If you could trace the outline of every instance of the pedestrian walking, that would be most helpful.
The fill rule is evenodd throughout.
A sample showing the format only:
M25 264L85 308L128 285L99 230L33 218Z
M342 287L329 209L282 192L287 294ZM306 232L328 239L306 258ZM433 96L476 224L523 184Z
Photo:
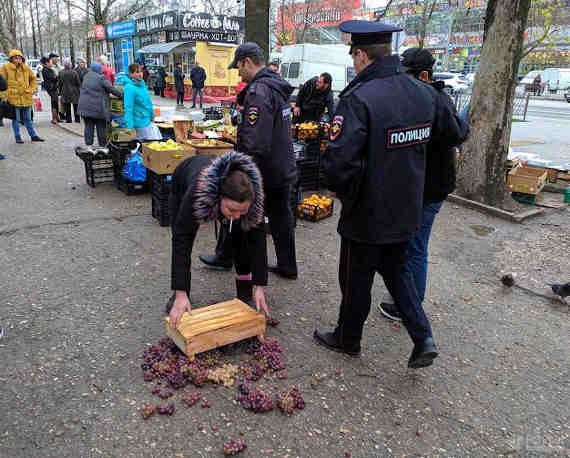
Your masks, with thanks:
M193 103L192 108L196 108L196 101L198 94L200 98L200 108L203 108L203 103L204 87L207 76L204 68L200 66L198 61L195 61L195 67L191 70L190 76L192 83L192 97Z
M337 325L333 332L314 331L314 339L328 349L354 356L360 356L362 331L371 307L371 289L375 273L379 271L395 298L405 326L415 346L407 365L413 368L429 366L438 355L429 321L423 309L411 274L403 270L409 245L420 224L424 181L426 145L432 137L432 131L439 128L436 119L436 93L431 87L406 75L401 69L399 56L392 54L392 32L400 32L400 28L378 22L353 20L341 23L340 31L352 34L350 51L357 76L342 92L331 126L329 144L323 156L323 168L330 189L336 192L343 206L337 229L341 237L339 280L342 297Z
M0 74L0 93L6 91L7 87L7 83L5 78ZM0 111L0 127L3 127L3 120L2 116L3 114L1 108ZM0 160L5 159L4 155L0 153ZM1 93L0 96L0 101L3 101L3 97Z
M94 141L94 131L96 127L99 146L106 146L106 132L107 124L111 119L109 93L122 98L122 92L114 88L108 80L102 75L102 65L98 62L93 62L91 66L91 70L86 74L81 88L78 108L85 125L84 130L84 138L87 146L92 146Z
M424 301L427 280L428 264L428 246L432 228L435 219L448 195L455 189L456 179L456 147L463 143L469 132L468 124L459 116L452 100L444 89L444 81L433 81L433 67L435 60L430 51L424 48L410 48L402 54L402 63L403 69L409 76L425 83L433 88L436 93L436 118L440 126L438 131L434 131L431 139L426 145L426 164L422 211L419 229L411 240L404 269L411 272L418 294L420 303ZM380 312L388 318L398 321L402 320L398 305L391 303L381 302L378 307ZM395 281L400 282L401 277L397 277ZM403 287L399 285L396 289ZM440 131L443 135L438 135Z
M164 93L166 82L166 73L164 67L160 66L157 71L157 74L155 83L154 87L155 95L159 96L163 98L164 98Z
M83 79L84 77L88 72L89 71L87 67L86 62L83 58L78 58L77 61L77 65L75 69L75 70L79 77L82 85Z
M265 197L265 212L269 220L270 230L274 243L278 265L268 266L268 270L286 279L296 279L298 274L295 247L294 218L290 203L292 187L297 178L291 135L291 109L287 101L293 89L289 83L264 66L264 59L262 49L256 43L245 43L237 48L234 59L229 68L237 68L241 77L248 85L238 94L237 103L243 107L242 114L237 133L237 150L251 156L260 169L264 181ZM225 236L228 231L227 226L222 225L215 255L200 255L200 260L211 267L224 268L231 267L232 259Z
M110 85L114 85L115 79L115 72L111 66L109 65L107 57L105 55L101 55L100 57L95 60L100 63L102 66L102 73L107 80L112 84Z
M44 88L50 97L52 116L51 124L57 124L59 120L59 102L58 89L59 87L57 74L53 67L53 61L49 58L45 60L44 65L42 70L42 74L44 82Z
M64 110L66 123L72 123L72 106L75 122L80 123L80 116L78 111L78 107L81 85L81 81L76 71L72 70L72 64L70 59L64 59L64 69L59 73L58 80L59 92Z
M24 56L19 50L14 49L9 52L9 60L4 64L0 70L0 74L7 84L4 100L14 107L12 125L14 135L16 143L20 144L24 143L21 136L20 129L20 124L23 123L30 137L32 142L43 142L44 140L36 133L32 119L32 115L33 95L37 88L37 79L31 69L26 65Z
M173 295L167 306L167 312L173 325L177 326L183 313L191 310L190 294L191 290L191 258L192 250L197 233L201 224L217 219L230 220L232 225L231 237L236 263L236 283L237 297L247 303L253 299L256 307L270 315L264 293L264 287L267 283L266 237L263 228L263 186L259 170L249 156L231 151L220 157L209 155L202 155L190 157L178 165L173 174L169 204L172 232L172 262L171 285Z
M180 62L175 65L174 75L175 87L177 95L177 107L183 107L184 99L184 82L185 76L182 70L182 66Z
M143 80L142 66L139 64L134 63L129 66L129 74L124 86L124 115L126 128L131 129L136 129L138 139L153 139L155 135L149 132L149 128L154 118L154 109L148 88Z

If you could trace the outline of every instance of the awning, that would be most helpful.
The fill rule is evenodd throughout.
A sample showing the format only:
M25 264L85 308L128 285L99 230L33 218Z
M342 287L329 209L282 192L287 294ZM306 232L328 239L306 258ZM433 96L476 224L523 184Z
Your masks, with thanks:
M174 42L151 44L139 49L136 53L151 54L167 54L176 48L177 48L193 42L188 41L184 42Z

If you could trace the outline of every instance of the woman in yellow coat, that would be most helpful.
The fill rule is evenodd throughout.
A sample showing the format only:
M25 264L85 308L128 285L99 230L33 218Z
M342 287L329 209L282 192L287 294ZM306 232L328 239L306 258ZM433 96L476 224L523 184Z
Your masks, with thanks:
M37 81L36 77L31 70L25 63L24 57L19 50L13 49L9 54L9 61L2 66L0 73L7 82L7 89L3 95L3 99L8 101L14 107L15 117L12 121L12 125L16 143L24 143L20 134L20 122L23 122L33 142L40 142L45 141L36 134L31 117L31 109L33 102L33 95L37 87Z

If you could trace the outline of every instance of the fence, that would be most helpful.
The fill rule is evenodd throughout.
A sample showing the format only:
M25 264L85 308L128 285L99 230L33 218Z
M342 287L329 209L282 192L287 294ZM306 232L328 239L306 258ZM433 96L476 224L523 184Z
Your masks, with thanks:
M519 119L526 120L526 115L527 115L530 93L526 93L520 94L515 93L515 96L513 100L513 117ZM456 93L452 95L458 113L460 113L462 109L470 103L471 97L471 92L465 92L461 91Z

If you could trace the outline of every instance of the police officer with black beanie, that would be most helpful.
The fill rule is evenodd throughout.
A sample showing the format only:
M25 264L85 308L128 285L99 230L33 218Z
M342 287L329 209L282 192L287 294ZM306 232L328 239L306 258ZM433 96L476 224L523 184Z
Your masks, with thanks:
M375 273L379 272L394 295L414 347L407 365L412 368L428 367L438 355L429 321L422 308L411 274L402 270L410 241L420 225L424 183L426 146L434 132L443 128L436 117L436 94L431 87L406 75L401 69L399 57L391 53L391 35L401 29L389 25L368 21L345 21L340 26L341 31L352 34L350 50L357 76L341 94L330 131L330 141L323 158L324 171L331 190L335 191L342 204L338 230L341 237L339 280L342 296L337 326L332 332L314 331L316 341L332 350L355 356L360 356L363 327L370 310L372 285Z

